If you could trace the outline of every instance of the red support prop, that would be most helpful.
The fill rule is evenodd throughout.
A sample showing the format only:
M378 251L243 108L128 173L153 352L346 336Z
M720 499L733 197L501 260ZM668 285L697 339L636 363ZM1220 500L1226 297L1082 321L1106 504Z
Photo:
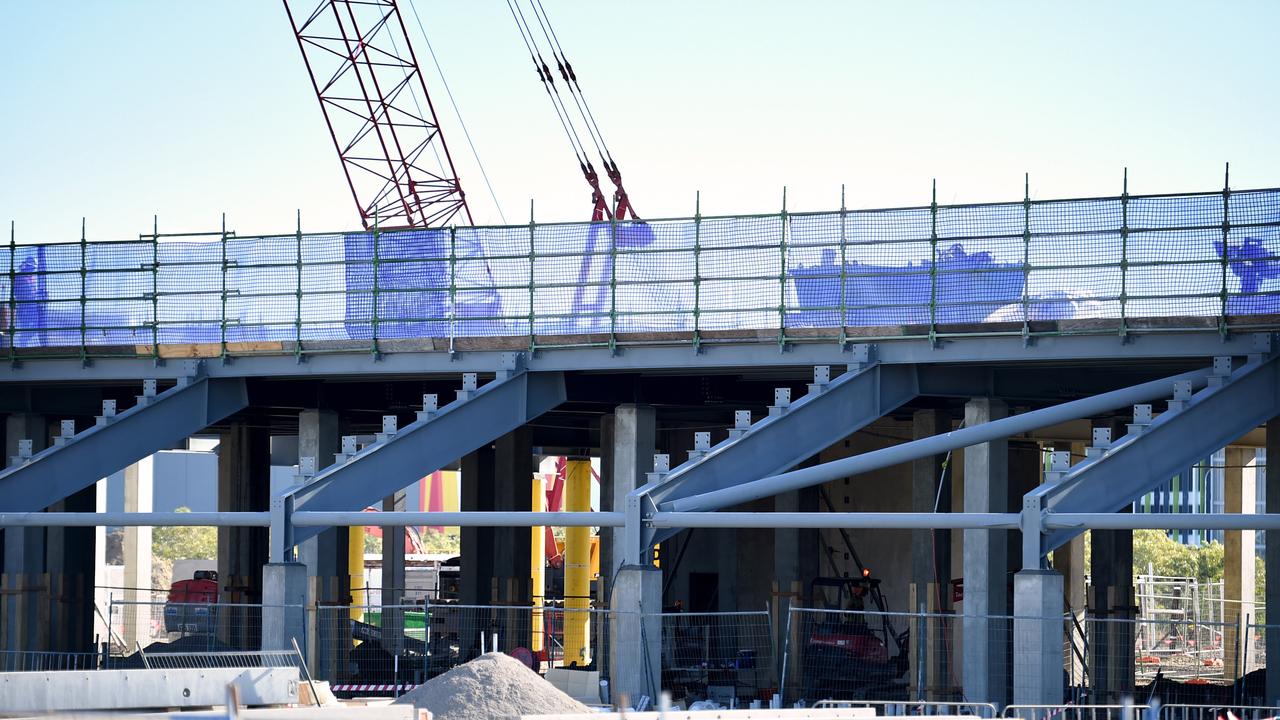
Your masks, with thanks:
M460 211L469 225L473 220L395 0L318 0L283 0L287 13L364 227L400 228L447 225ZM311 12L293 12L298 6L312 7Z

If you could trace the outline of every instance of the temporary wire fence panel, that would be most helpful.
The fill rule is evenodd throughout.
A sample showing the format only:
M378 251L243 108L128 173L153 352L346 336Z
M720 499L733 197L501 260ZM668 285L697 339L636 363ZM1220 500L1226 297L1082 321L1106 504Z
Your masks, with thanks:
M295 667L302 670L301 657L293 651L258 651L166 652L158 652L144 653L142 658L144 667L150 669L240 668L273 667Z
M1280 706L1253 705L1241 704L1212 705L1165 704L1160 707L1159 720L1265 720L1280 716Z
M1142 720L1149 718L1152 708L1146 705L1127 703L1108 704L1110 705L1086 704L1046 705L1009 705L1003 708L1002 717L1023 720Z
M227 603L174 603L158 601L133 601L113 599L109 604L108 615L112 631L111 651L113 667L143 667L141 653L191 653L258 652L261 647L263 605Z
M921 701L899 702L863 700L822 700L813 704L813 708L875 708L877 717L887 717L968 716L987 719L1000 717L1000 711L991 703L963 702L956 703Z
M35 672L69 670L98 670L102 657L96 653L49 651L28 651L0 650L0 672Z
M782 676L785 702L803 701L810 704L822 700L867 700L901 702L911 700L992 702L990 691L965 695L960 686L963 669L957 666L960 655L956 644L963 618L951 615L873 612L869 611L792 608L789 614ZM981 648L998 656L995 666L1003 671L1009 666L1002 660L1011 654L1011 622L1003 618L982 618L984 625L976 636L989 636L993 639ZM1000 672L1001 690L1007 681L1007 673Z
M456 349L461 342L492 349L734 341L804 342L869 338L1152 332L1170 330L1275 329L1280 321L1280 190L1224 190L1203 193L1016 202L663 220L254 236L223 232L171 238L155 232L135 240L21 243L0 247L0 324L10 356L164 356L166 345L199 346L181 351L198 355Z
M725 706L747 707L752 701L759 700L766 704L777 691L772 624L768 611L754 612L690 613L665 613L661 615L662 639L662 687L671 692L673 699L691 701L711 699Z

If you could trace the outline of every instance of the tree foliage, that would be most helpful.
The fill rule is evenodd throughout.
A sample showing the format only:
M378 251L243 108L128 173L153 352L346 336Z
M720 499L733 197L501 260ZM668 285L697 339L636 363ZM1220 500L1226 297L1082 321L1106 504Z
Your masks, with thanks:
M176 527L155 527L152 536L152 551L155 558L171 561L182 559L216 559L218 550L217 529L213 527L197 527L180 526ZM188 507L178 507L176 512L191 512Z

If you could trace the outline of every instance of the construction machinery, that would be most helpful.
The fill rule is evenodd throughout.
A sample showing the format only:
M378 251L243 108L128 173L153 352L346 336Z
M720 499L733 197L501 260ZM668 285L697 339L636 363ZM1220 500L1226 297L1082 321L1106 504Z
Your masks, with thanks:
M218 576L216 571L208 570L196 570L191 579L178 580L171 584L163 612L165 632L169 633L200 634L208 634L216 627L217 605L219 597Z
M883 610L880 580L865 572L861 577L817 578L811 582L810 593L816 604L821 598L827 609L846 612L806 614L800 636L805 644L800 669L806 698L817 699L872 700L893 698L905 686L909 660L909 631L896 632L887 615L877 612L863 612L863 598L873 598Z

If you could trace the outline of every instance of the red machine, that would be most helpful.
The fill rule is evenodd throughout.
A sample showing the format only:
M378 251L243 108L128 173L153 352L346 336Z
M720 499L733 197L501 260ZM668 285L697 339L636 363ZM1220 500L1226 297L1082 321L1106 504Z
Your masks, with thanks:
M196 571L192 579L176 581L171 584L170 590L167 601L171 603L218 603L218 581L216 571Z
M192 579L175 581L171 585L164 611L165 629L169 633L180 632L194 634L208 633L213 624L210 619L215 613L219 595L218 575L216 571L195 571Z

